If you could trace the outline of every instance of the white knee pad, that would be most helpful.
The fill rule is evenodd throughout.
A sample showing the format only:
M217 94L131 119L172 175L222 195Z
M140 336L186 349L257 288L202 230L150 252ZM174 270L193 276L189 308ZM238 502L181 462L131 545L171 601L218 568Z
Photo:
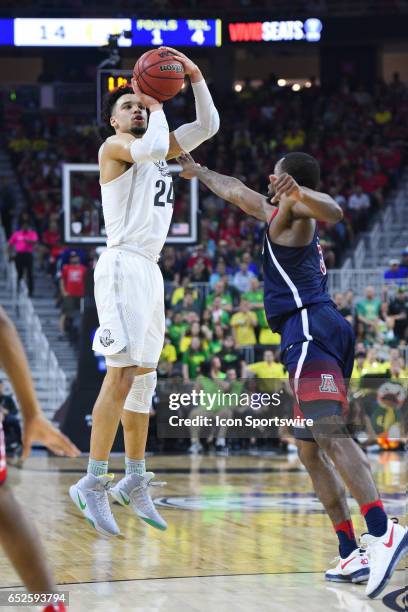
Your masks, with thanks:
M123 408L128 411L149 414L152 403L152 400L157 381L157 375L156 370L142 375L135 376L130 390L128 394Z

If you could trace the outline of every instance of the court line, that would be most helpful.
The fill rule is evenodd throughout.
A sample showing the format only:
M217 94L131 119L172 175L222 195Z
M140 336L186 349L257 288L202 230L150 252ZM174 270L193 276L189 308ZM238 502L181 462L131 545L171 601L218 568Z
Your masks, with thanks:
M62 583L57 583L57 586L92 584L107 584L121 582L134 582L160 580L171 580L182 579L189 580L199 578L233 577L250 576L279 575L299 575L308 574L312 575L317 574L324 574L325 570L319 571L307 571L285 572L261 572L249 573L227 574L213 574L205 575L183 576L165 576L157 577L137 578L121 579L105 580L83 581ZM4 587L0 587L0 591L17 588L24 588L20 585L12 585ZM396 570L393 575L395 575L401 572L405 572L405 570L401 568Z
M154 469L155 474L189 474L193 473L197 474L215 474L224 473L228 474L275 473L305 473L304 469L299 467L287 468L277 468L271 467L269 468L201 468L197 469L185 468L158 468ZM9 465L10 469L13 467L24 472L53 473L69 473L73 474L78 473L84 473L86 470L86 466L82 469L75 469L64 468L60 469L38 468L26 468L17 466ZM120 474L125 473L125 469L109 469L110 473Z

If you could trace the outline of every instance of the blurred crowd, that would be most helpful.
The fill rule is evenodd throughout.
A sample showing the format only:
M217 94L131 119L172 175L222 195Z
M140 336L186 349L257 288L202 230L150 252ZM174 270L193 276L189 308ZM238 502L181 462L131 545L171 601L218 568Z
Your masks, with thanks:
M384 208L386 192L396 185L403 164L408 133L408 93L397 74L389 85L379 81L371 93L358 86L353 89L344 82L336 94L324 95L314 81L299 92L279 86L274 75L260 88L248 80L242 90L216 101L222 120L222 128L215 138L203 144L195 154L197 161L221 172L238 177L256 191L266 193L268 178L277 160L288 151L299 150L309 152L320 161L322 172L322 190L329 192L344 210L344 220L336 224L320 224L319 233L327 268L338 266L360 232L368 229L375 212ZM261 378L285 378L286 374L279 362L279 335L272 333L268 327L263 306L261 254L264 224L244 215L204 188L200 188L200 242L194 247L165 246L160 263L165 283L167 333L158 369L161 380L182 379L185 385L196 385L198 380L235 380L253 376ZM58 116L52 112L32 114L16 107L8 116L8 149L17 170L16 174L26 197L27 207L20 215L17 228L12 226L10 212L14 200L9 186L5 181L0 187L0 211L9 241L10 255L15 258L19 278L26 277L30 293L36 295L32 274L33 252L37 252L41 268L54 279L57 299L61 307L60 334L69 333L79 314L80 299L84 295L86 271L96 260L93 249L73 249L63 241L61 190L63 162L95 163L100 142L97 128L88 117ZM355 378L363 378L368 375L388 376L391 380L407 378L404 356L407 344L408 296L408 252L407 248L384 274L385 288L380 296L367 286L364 298L348 293L335 295L336 305L355 328L357 339ZM83 236L101 233L100 195L96 178L77 177L72 186L73 219ZM165 106L172 129L194 117L192 93L187 89ZM178 223L182 221L188 208L188 183L177 177L174 217ZM194 433L191 448L200 450L200 441ZM219 435L222 447L226 435Z
M160 17L166 16L170 10L170 16L181 16L190 11L210 11L212 16L224 16L233 13L242 14L251 11L273 11L276 17L322 16L333 15L365 15L369 13L388 14L395 12L406 12L406 3L402 0L357 0L345 2L344 0L297 0L292 3L288 3L284 0L225 0L221 5L214 0L207 0L204 5L196 0L121 0L113 5L107 0L91 0L87 5L85 16L97 14L99 16L125 16L132 14L136 11L146 11L150 14L157 12ZM48 0L39 0L37 10L43 11L47 15L59 15L63 10L66 15L77 16L83 12L83 3L79 0L70 0L70 2L59 2L57 7ZM2 0L2 15L14 15L15 7L12 0ZM29 11L33 8L29 0L19 0L19 14L32 15Z

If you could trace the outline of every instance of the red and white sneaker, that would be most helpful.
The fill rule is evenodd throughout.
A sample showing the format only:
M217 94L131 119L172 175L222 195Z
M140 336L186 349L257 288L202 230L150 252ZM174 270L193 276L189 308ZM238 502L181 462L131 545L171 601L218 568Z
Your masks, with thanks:
M387 531L383 536L379 537L372 536L371 534L363 534L361 538L361 545L366 548L367 555L370 563L370 574L366 590L366 595L371 598L377 597L384 589L391 577L399 562L408 552L408 530L399 524L397 519L388 520Z
M67 608L65 606L62 602L57 603L59 604L51 604L43 608L43 612L68 612Z
M336 557L333 562L338 562L335 568L328 570L325 575L326 580L334 582L344 582L361 583L367 581L370 573L369 562L367 555L365 551L357 548L346 558Z

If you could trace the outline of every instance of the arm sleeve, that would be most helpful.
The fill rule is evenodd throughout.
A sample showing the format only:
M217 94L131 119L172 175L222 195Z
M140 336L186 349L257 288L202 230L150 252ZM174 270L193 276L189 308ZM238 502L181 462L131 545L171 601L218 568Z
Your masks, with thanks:
M180 147L185 151L189 152L196 148L205 141L217 133L219 128L220 123L218 111L215 107L206 83L204 79L196 83L192 83L192 87L195 99L196 109L196 121L191 123L182 125L174 131L174 135Z
M143 137L139 139L135 139L130 148L131 155L134 162L153 161L159 161L165 159L169 149L169 129L166 117L163 111L155 111L150 115L148 127Z

